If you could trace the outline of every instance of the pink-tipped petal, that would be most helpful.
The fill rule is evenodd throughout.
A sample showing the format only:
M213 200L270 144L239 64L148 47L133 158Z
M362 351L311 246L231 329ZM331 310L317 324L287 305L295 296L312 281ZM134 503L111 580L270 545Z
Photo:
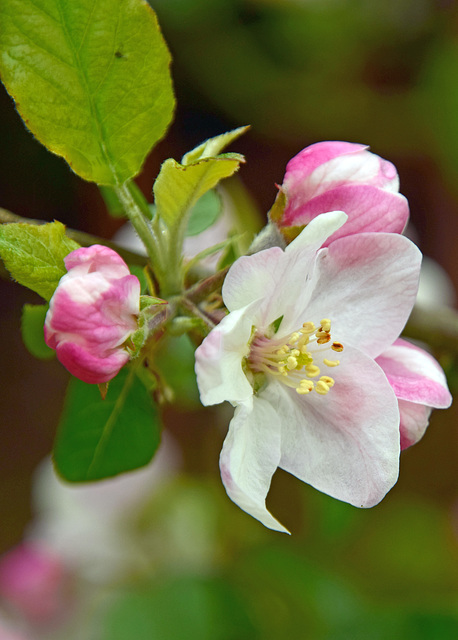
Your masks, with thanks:
M112 379L129 360L129 354L124 348L124 344L130 335L138 329L137 319L140 311L140 284L137 277L130 274L127 266L119 255L111 249L98 245L86 248L81 248L68 254L65 260L68 271L61 279L51 300L45 323L44 332L46 344L55 350L59 361L74 375L87 383L101 383Z
M106 272L110 277L115 278L121 277L129 275L129 270L127 265L121 257L113 250L108 247L101 245L92 245L89 247L82 247L73 251L65 257L64 261L67 271L77 268L82 272L92 272L97 271L101 273Z
M357 154L369 148L365 145L338 141L325 141L310 145L304 149L291 159L287 165L285 175L285 183L299 183L305 179L323 164L327 163L335 158L349 154Z
M60 342L56 348L56 353L57 357L63 366L73 375L86 383L97 384L107 382L117 375L119 371L129 360L129 353L123 349L116 349L102 357L95 355L83 346L70 342Z
M415 403L422 404L435 408L446 408L450 406L452 398L447 386L446 378L440 366L434 358L424 350L402 339L398 339L375 360L383 369L396 395L400 399Z
M285 226L309 224L312 219L325 212L340 210L346 212L349 216L347 222L324 242L323 246L327 246L333 241L341 237L363 232L378 232L401 233L406 226L409 215L408 203L404 196L379 189L371 185L342 185L326 191L318 196L306 201L302 206L286 208L283 222Z
M428 426L432 408L425 405L411 402L400 399L398 400L400 415L400 439L401 449L403 450L417 443L423 436Z

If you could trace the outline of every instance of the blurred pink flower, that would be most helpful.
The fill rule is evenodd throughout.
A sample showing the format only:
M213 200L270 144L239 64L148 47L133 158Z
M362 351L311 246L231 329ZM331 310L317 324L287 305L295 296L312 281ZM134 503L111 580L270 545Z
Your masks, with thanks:
M196 350L196 371L202 404L211 405L227 400L237 407L221 453L220 463L222 479L230 499L269 528L287 531L267 510L265 502L273 473L280 467L329 495L360 507L369 507L378 503L397 480L400 448L398 402L392 385L375 359L392 346L402 330L414 303L418 284L421 254L409 240L397 234L377 233L358 233L340 238L326 248L322 248L348 218L343 212L335 211L316 217L284 251L276 247L237 260L228 273L223 288L223 301L230 312Z
M136 331L140 299L140 284L138 278L130 273L127 265L117 253L105 246L94 245L87 248L79 248L66 256L65 263L68 273L62 277L51 300L44 327L46 344L55 350L59 360L73 375L87 383L102 383L111 380L129 360L129 355L123 346L129 335Z
M304 225L321 213L338 210L344 211L348 216L348 222L328 238L325 245L338 238L360 232L387 232L398 233L402 232L407 222L409 211L407 199L398 193L399 185L397 170L393 164L368 151L367 146L345 142L330 141L317 143L307 147L288 162L282 188L286 196L286 207L279 226Z
M22 543L10 551L0 559L0 595L11 604L16 612L32 623L47 624L54 623L61 618L69 608L68 591L68 576L66 570L58 556L41 546L29 543Z

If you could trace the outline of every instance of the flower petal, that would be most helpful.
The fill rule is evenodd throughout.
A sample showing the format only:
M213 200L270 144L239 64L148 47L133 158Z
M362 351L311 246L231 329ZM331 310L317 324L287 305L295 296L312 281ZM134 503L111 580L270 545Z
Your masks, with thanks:
M76 269L79 275L96 271L103 274L109 278L120 278L129 275L129 268L122 258L113 250L108 247L98 244L87 247L81 247L73 251L66 256L64 261L67 271Z
M234 404L248 400L253 394L253 390L242 368L243 359L249 352L249 342L252 330L253 304L243 309L234 311L225 317L209 334L195 352L196 363L195 368L200 395L202 404L206 406L228 401Z
M265 503L271 480L280 460L280 449L281 433L279 425L279 415L269 399L257 397L250 402L237 407L220 455L220 465L222 480L228 495L238 506L269 528L277 531L289 533L268 511Z
M400 435L401 451L417 443L423 436L429 423L429 419L432 409L425 405L415 403L400 399L398 402L400 414Z
M340 210L345 211L349 217L347 222L329 238L325 241L324 246L328 246L333 241L341 237L363 232L376 232L401 233L405 227L409 216L408 202L404 196L377 188L371 185L340 185L304 202L301 206L290 207L286 209L283 221L283 225L298 225L307 224L318 215L324 212Z
M105 355L98 356L91 350L82 345L66 341L62 341L57 344L56 349L56 354L58 359L65 368L73 375L83 381L90 384L98 384L106 382L112 379L129 360L129 354L123 349L115 349Z
M399 414L397 400L382 371L372 359L355 349L348 348L335 374L335 384L326 396L320 396L314 392L301 396L277 383L269 385L269 398L281 417L282 431L282 456L279 466L324 493L359 507L371 507L378 503L396 482L398 476L399 456Z
M224 283L222 292L224 301L229 310L239 309L251 303L255 300L259 300L252 322L259 328L265 328L280 316L286 314L283 326L289 326L288 321L289 316L296 321L295 305L307 300L306 282L315 260L317 251L327 237L342 225L347 218L343 212L334 211L315 218L284 251L277 247L271 248L252 255L239 258L230 269Z
M402 339L397 339L393 345L386 350L377 358L377 362L382 368L398 398L412 402L423 404L436 408L446 408L450 406L452 398L447 386L446 378L440 366L432 356L422 349Z
M405 237L396 234L374 233L364 233L339 239L318 253L315 273L310 283L311 295L299 310L296 325L303 321L312 320L316 322L325 317L332 320L332 337L345 345L350 343L374 358L390 346L399 335L407 320L414 303L418 285L421 255L417 247Z
M294 157L287 165L283 186L287 196L287 204L286 215L290 216L289 207L296 209L309 200L328 190L340 185L352 183L369 184L382 189L397 192L399 188L399 179L396 169L393 164L368 151L367 146L345 142L321 142L306 148Z

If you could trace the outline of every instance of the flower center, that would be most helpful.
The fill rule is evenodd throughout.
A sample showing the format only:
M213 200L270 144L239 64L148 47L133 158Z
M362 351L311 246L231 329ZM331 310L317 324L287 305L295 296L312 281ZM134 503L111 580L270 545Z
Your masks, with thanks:
M327 358L326 353L331 356L330 350L338 353L343 351L343 345L337 342L333 342L331 336L331 320L327 318L321 320L320 326L316 328L313 322L305 322L301 328L287 336L281 338L255 333L251 343L251 348L246 363L249 370L254 374L261 373L274 376L287 386L295 389L298 394L304 395L314 391L321 395L326 395L335 382L333 378L327 375L322 375L322 366L333 368L340 364L339 360ZM278 329L281 320L272 324Z

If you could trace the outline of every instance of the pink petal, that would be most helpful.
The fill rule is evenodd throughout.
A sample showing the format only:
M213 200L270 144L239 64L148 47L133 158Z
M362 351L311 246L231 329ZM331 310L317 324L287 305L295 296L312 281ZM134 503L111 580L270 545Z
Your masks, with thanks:
M67 271L77 268L81 272L90 272L97 271L113 278L117 278L126 276L130 273L127 265L118 253L111 249L105 246L96 244L88 247L81 247L68 254L64 260Z
M286 167L285 178L285 183L289 180L294 180L298 181L308 177L313 171L322 165L337 157L348 154L352 154L369 149L365 145L346 142L334 141L325 141L310 145L304 149L290 160Z
M287 212L290 206L294 209L302 206L309 200L329 190L341 185L352 184L370 185L389 191L398 192L399 182L396 168L389 162L370 152L364 146L338 142L325 142L307 147L288 163L282 188L285 192L287 197Z
M307 224L318 215L324 212L339 210L343 211L349 216L348 221L329 238L323 243L326 247L333 241L341 237L362 232L378 232L401 233L405 227L409 214L408 202L404 196L387 191L368 185L345 184L331 189L297 207L292 205L285 210L283 225L300 225Z
M432 409L425 405L415 403L400 399L398 402L400 413L400 437L401 449L403 450L417 443L423 436L429 423L429 419Z
M282 453L280 467L325 493L359 507L370 507L378 503L396 482L398 476L399 454L399 414L397 400L383 373L373 360L355 349L348 348L342 353L341 364L333 371L335 384L324 397L312 392L304 397L278 383L269 386L264 395L276 409L282 428Z
M255 398L254 401L237 407L221 452L220 461L221 476L228 495L239 507L257 519L269 529L289 533L270 513L266 507L266 498L270 485L272 476L278 466L280 455L281 432L277 412L267 397L265 398Z
M299 310L298 320L319 322L321 318L330 318L332 322L332 338L345 345L350 343L374 358L391 345L403 329L414 303L417 290L421 258L421 253L414 244L401 235L380 233L364 233L339 239L318 253L316 268L309 285L313 292Z
M394 344L387 349L377 358L377 362L383 369L396 395L400 399L437 408L446 408L450 406L452 398L447 386L446 378L440 366L432 356L422 349L402 339L398 339Z
M99 384L111 380L129 360L129 354L123 349L115 349L113 352L100 357L93 354L94 353L83 346L70 342L58 342L56 349L56 353L57 357L63 366L73 375L86 383L95 384Z

